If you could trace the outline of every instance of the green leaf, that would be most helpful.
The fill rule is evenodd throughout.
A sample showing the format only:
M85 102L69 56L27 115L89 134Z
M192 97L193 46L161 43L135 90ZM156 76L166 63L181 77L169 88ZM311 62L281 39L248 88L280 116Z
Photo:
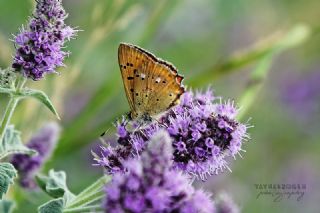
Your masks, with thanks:
M31 97L36 99L46 106L60 121L60 118L55 108L51 102L49 98L43 91L26 88L22 90L21 90L19 94L19 96L26 97Z
M36 176L36 180L39 186L47 193L52 197L55 198L59 198L63 197L64 201L64 203L67 203L72 200L75 196L74 194L70 192L66 184L66 173L63 171L55 172L54 170L50 170L49 172L49 176L39 175Z
M50 170L49 172L49 176L39 175L36 176L36 180L41 189L42 189L49 195L55 199L49 201L38 208L39 213L58 213L63 212L64 207L75 198L74 194L70 192L66 184L66 174L64 171L60 171L56 172L54 170Z
M17 177L17 172L13 165L9 163L0 163L0 199L2 199L3 195L7 192L10 184L13 184L13 179Z
M15 207L15 203L13 201L7 200L0 200L0 212L3 213L12 213L12 212Z
M57 212L57 213L64 212L89 212L95 210L101 210L101 199L105 196L103 190L104 185L111 180L111 176L104 176L100 178L95 182L82 191L79 195L76 196L69 191L66 185L66 175L64 171L56 172L55 173L53 170L49 171L49 176L38 175L36 178L38 185L54 199L46 203L39 207L39 212ZM52 211L48 211L52 208Z
M0 159L1 159L11 154L24 154L33 155L37 153L35 150L30 149L23 144L21 140L20 133L19 131L15 130L13 125L9 125L6 129L6 131L4 134L2 142L0 145Z
M38 210L39 213L61 213L63 212L64 204L64 199L62 198L57 198L59 199L55 199L51 200L44 204L39 207Z

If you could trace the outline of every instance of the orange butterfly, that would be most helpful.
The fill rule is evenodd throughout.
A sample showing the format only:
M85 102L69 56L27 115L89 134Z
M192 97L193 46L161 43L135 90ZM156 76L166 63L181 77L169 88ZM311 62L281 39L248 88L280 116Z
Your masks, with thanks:
M131 118L136 119L151 120L151 117L155 116L167 110L178 103L180 96L185 92L183 85L181 84L183 77L179 75L176 68L171 64L160 59L143 49L134 45L121 43L118 49L118 59L124 86L126 94L131 110L130 114Z

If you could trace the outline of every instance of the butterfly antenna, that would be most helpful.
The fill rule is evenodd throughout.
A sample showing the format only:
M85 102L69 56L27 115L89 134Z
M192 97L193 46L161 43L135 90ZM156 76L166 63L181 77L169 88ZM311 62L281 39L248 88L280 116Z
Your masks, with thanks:
M103 137L110 129L109 127L107 130L100 134L100 137Z
M106 142L103 137L110 129L111 128L108 129L101 134L100 135L99 140L103 143L105 144Z

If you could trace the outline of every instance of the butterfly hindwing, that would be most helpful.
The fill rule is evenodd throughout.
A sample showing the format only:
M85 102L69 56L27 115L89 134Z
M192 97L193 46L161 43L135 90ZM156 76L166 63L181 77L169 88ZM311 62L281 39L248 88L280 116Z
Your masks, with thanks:
M150 53L134 45L120 43L118 57L125 90L133 117L139 117L145 115L153 116L165 111L174 105L175 105L180 96L185 91L181 84L183 77L178 74L176 68L172 65L156 57Z
M158 61L146 67L146 70L149 71L148 84L149 91L148 102L146 106L145 105L145 110L151 115L155 115L165 111L169 108L176 104L176 100L178 100L180 96L184 91L184 90L180 83L183 77L178 76L176 71L171 70L168 64L160 63Z

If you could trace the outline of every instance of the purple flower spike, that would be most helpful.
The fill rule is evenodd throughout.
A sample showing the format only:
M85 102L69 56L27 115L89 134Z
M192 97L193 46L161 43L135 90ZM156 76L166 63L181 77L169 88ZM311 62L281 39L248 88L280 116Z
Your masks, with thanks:
M195 176L205 181L208 175L213 175L228 168L227 163L225 159L229 156L236 157L242 150L242 143L249 138L247 134L247 125L240 123L235 119L238 111L233 102L228 101L223 103L219 100L214 99L212 91L208 90L204 93L199 92L195 95L191 92L187 92L181 97L181 101L179 105L172 108L167 112L156 122L151 123L143 128L127 128L122 126L125 122L118 123L118 136L120 130L126 129L125 137L118 137L118 147L110 148L115 151L110 155L103 154L100 159L96 159L100 165L105 167L108 173L114 173L112 168L116 167L123 171L122 161L138 156L145 149L150 137L161 129L166 130L172 139L173 157L173 167ZM99 161L107 161L102 158L107 158L108 165L101 164Z
M60 127L55 123L49 123L39 130L39 131L29 142L26 146L37 151L39 155L32 156L21 154L17 154L12 156L11 162L18 171L21 185L26 188L35 188L36 186L33 179L36 172L37 172L50 156L52 153L58 140L60 133Z
M62 50L66 40L70 40L76 34L76 30L65 24L64 21L68 16L63 7L62 6L62 0L38 0L35 11L32 18L29 23L28 29L22 29L20 33L15 38L15 45L17 49L12 66L16 72L20 72L26 77L35 80L39 80L43 78L46 73L54 73L57 67L64 66L63 62L64 58L70 54Z
M152 138L145 151L141 154L141 158L130 160L123 163L128 171L127 173L118 173L113 176L112 182L107 185L105 189L106 195L106 199L104 205L106 212L115 212L113 213L126 212L136 213L145 212L159 212L168 213L172 212L193 213L215 213L212 201L209 199L209 195L200 190L196 190L191 186L187 177L182 175L179 171L172 170L172 153L173 149L171 144L171 140L167 132L163 131L159 131Z

